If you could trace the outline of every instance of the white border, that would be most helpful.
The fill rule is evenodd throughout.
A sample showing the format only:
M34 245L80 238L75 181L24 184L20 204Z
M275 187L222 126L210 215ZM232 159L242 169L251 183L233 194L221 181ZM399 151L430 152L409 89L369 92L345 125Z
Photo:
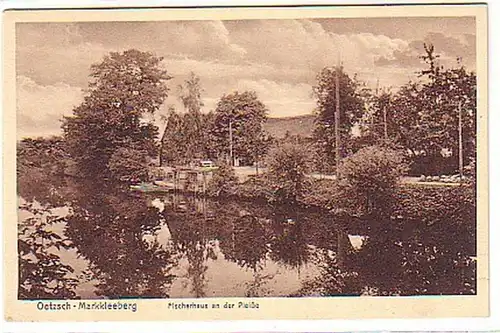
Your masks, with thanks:
M489 95L490 199L490 274L491 316L487 318L434 319L362 320L294 321L258 321L184 322L118 323L114 322L86 323L17 323L5 322L2 314L1 332L136 332L140 331L147 332L159 331L164 332L206 332L210 331L225 332L243 331L248 332L305 332L382 331L476 331L495 330L500 332L500 246L500 213L498 184L500 184L500 105L500 81L496 79L500 74L499 50L500 20L500 2L489 0L488 4L489 20ZM240 0L236 1L224 0L209 1L195 0L172 0L168 1L148 0L138 1L96 0L63 1L47 0L19 0L0 3L0 8L34 8L81 7L89 6L94 7L134 6L139 7L149 6L240 5L267 5L288 4L292 5L309 4L387 4L387 1L379 1L315 0L285 0L263 1ZM424 1L400 1L397 3L415 3L422 4ZM2 293L4 288L3 274L0 274L2 285ZM0 304L0 311L3 315L4 304ZM2 191L0 191L0 201L3 202ZM0 250L3 256L3 246ZM425 1L429 3L439 1Z

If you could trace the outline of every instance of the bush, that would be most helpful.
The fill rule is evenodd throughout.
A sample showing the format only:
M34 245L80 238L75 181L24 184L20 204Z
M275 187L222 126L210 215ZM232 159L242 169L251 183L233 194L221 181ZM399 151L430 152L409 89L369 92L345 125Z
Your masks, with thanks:
M45 299L78 299L75 291L78 281L74 276L74 268L64 263L59 254L61 248L67 250L73 248L72 242L63 235L52 230L54 224L64 222L66 218L56 215L52 209L32 203L21 204L18 209L29 216L18 224L18 255L19 263L18 298L26 300Z
M269 187L272 191L277 199L281 201L289 201L294 202L303 195L308 186L309 182L306 175L309 170L309 157L306 149L302 146L290 143L286 143L275 148L268 153L267 163L268 167L267 178Z
M208 195L213 196L229 195L235 192L238 184L238 180L232 167L226 164L220 164L214 172L212 177L209 181L207 191Z
M236 195L241 198L254 199L260 199L269 200L273 198L273 194L268 188L268 184L267 180L263 174L258 176L252 177L249 178L238 186Z
M403 159L403 154L393 149L376 146L369 146L361 149L353 155L344 159L341 164L339 170L340 178L338 182L340 190L337 204L339 207L359 213L364 214L388 215L390 213L394 199L395 191L398 185L400 178L407 169Z

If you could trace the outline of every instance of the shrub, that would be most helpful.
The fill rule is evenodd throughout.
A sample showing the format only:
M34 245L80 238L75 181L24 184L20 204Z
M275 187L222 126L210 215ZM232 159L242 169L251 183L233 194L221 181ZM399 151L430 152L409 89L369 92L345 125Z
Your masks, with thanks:
M261 199L268 200L272 199L273 194L268 188L268 184L267 180L264 175L258 175L260 176L250 177L245 181L238 186L236 195L241 198L254 199Z
M238 184L238 180L232 167L226 164L222 164L214 171L213 175L208 184L207 193L212 196L218 196L232 194L234 193Z
M274 194L277 200L284 201L295 201L302 196L309 183L306 174L309 170L309 157L306 149L302 146L290 143L286 143L277 147L270 151L267 161L268 169L267 175L268 185Z
M344 159L339 169L340 180L338 181L340 190L337 204L341 207L358 213L367 214L385 215L390 214L391 209L399 179L407 169L403 159L403 154L393 149L376 146L369 146L361 149L353 155Z

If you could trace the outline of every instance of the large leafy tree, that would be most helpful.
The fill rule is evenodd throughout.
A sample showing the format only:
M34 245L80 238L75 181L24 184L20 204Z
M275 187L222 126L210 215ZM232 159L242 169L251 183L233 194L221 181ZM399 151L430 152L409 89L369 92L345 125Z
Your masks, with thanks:
M454 157L458 155L459 140L457 135L459 126L459 109L462 117L461 129L463 134L464 151L466 159L466 163L474 160L475 154L476 105L476 73L468 72L458 58L458 66L454 68L445 68L437 63L438 55L435 55L433 46L424 44L426 54L421 58L428 64L428 69L421 71L422 75L427 77L427 81L423 86L421 92L423 102L424 100L422 125L429 133L425 145L425 150L428 155L436 155L443 149L451 150Z
M316 84L313 88L313 92L317 105L315 127L313 135L318 146L318 149L323 158L319 159L328 163L321 163L326 169L330 169L335 163L335 120L336 98L336 77L338 74L339 89L340 121L339 127L341 144L340 149L341 155L345 156L351 145L352 133L353 126L357 123L362 116L364 110L363 93L361 84L355 77L351 78L342 68L326 67L320 71L316 79Z
M370 135L373 140L377 141L384 136L384 127L380 125L383 120L382 112L385 107L389 141L407 150L412 161L416 162L417 169L424 173L441 173L456 170L458 165L459 132L459 105L461 110L464 153L464 164L473 163L475 155L476 100L476 76L474 72L469 72L461 65L454 68L445 68L438 63L439 55L435 55L433 45L425 45L425 54L421 58L428 66L418 74L423 79L419 82L410 82L402 86L396 94L382 94L374 98L376 102L372 107L372 113L376 121L366 125L370 128L364 134ZM447 151L452 154L450 158L444 158L442 154Z
M73 110L73 115L64 119L63 128L68 151L76 162L79 173L83 176L100 177L106 179L114 178L109 165L113 155L118 151L120 155L131 155L154 157L157 149L155 141L158 134L158 128L150 123L144 121L144 116L156 112L167 96L168 90L166 82L171 78L161 66L162 59L148 52L143 52L136 50L129 50L122 53L113 52L106 56L102 62L91 66L91 80L83 103ZM146 166L147 161L144 159L133 163L139 162ZM127 178L121 171L119 178ZM120 166L114 162L114 167Z
M256 93L251 91L246 91L242 93L236 92L223 96L219 101L215 110L211 134L217 154L220 156L224 155L229 157L230 151L230 127L232 132L232 138L233 156L239 158L245 163L255 162L256 157L262 155L265 134L263 124L266 120L268 111L266 107L258 98Z

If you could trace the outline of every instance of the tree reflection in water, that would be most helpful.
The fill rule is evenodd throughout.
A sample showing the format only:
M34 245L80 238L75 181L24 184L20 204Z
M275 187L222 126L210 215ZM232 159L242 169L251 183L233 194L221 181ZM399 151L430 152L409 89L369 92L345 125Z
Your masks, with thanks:
M40 288L20 287L20 297L35 298L77 297L76 287L90 280L93 286L89 297L169 297L170 287L176 277L172 273L174 268L178 268L180 259L185 258L187 262L186 273L193 297L207 297L207 271L211 261L224 260L236 263L241 269L252 271L253 280L244 282L246 296L262 296L275 293L264 285L275 277L272 272L265 272L266 263L273 260L280 266L294 269L306 264L309 254L308 247L312 239L306 237L300 220L306 218L286 207L277 207L255 202L217 201L178 195L164 196L165 209L161 211L151 205L153 196L138 194L134 195L113 183L96 183L74 178L64 178L52 183L59 186L28 188L29 180L20 181L19 196L30 200L29 204L37 203L48 209L65 208L66 212L56 217L64 227L54 234L53 242L63 250L71 246L79 258L79 267L83 261L88 267L78 277L74 271L72 258L64 264L57 251L52 251L51 260L59 260L60 266L52 265L54 272L38 271L34 262L25 261L30 252L36 252L35 244L28 241L30 236L22 226L33 220L25 219L20 221L20 270L25 281L19 284L33 284L34 279L29 280L24 276L45 275L39 279ZM161 228L166 225L172 238L160 245L158 234ZM49 289L54 285L64 286L67 290L63 293L62 289ZM292 219L298 223L292 225L286 222ZM64 246L58 243L64 241Z
M474 242L474 232L468 222L464 223L453 218L444 218L426 225L418 221L401 221L393 220L386 224L382 224L365 231L368 235L361 249L349 252L344 265L339 265L336 254L332 251L319 251L322 274L306 283L297 295L301 296L310 295L332 296L337 295L368 295L387 296L410 295L472 295L476 293L476 268ZM450 238L447 230L452 230L456 238Z
M241 207L233 211L232 217L228 220L232 222L228 229L231 231L230 237L222 239L220 245L226 259L234 262L244 269L251 270L253 275L253 280L249 282L245 283L245 296L250 297L264 296L269 292L265 287L266 281L273 278L273 275L267 274L262 274L265 263L266 256L269 250L269 242L270 236L265 227L266 220L253 214L249 211Z
M163 217L156 208L149 206L145 197L131 195L114 184L98 184L66 179L64 186L59 188L57 193L65 193L64 202L69 211L63 218L65 225L64 235L55 234L50 237L58 239L71 239L70 245L75 247L79 256L88 260L92 278L96 284L95 295L109 298L132 297L169 297L168 290L174 278L170 271L176 264L176 254L168 244L159 244L155 237L144 240L146 235L154 235L163 221ZM73 272L71 265L51 264L54 271L48 275L37 271L34 264L23 259L25 254L30 252L39 253L38 245L30 240L30 235L26 235L26 230L21 228L20 239L20 272L29 272L25 274L42 275L38 280L48 292L45 296L49 298L57 298L61 292L50 289L50 286L65 283L74 294L75 280L69 280L63 272ZM30 199L35 200L40 197L45 207L61 207L61 197L50 195L57 191L45 192L41 191L38 196L33 196L33 189L29 189ZM31 292L27 297L34 299L44 297L40 292L36 293ZM58 254L52 253L50 259L54 261L60 260ZM23 187L18 191L21 198L25 192ZM38 228L35 236L44 232L42 228ZM22 226L31 221L26 219L19 224ZM20 284L20 293L25 290ZM44 262L39 259L37 265Z
M216 201L180 195L168 195L163 198L167 204L164 215L172 236L172 240L178 250L187 261L186 276L190 282L192 297L203 297L207 295L205 288L207 283L206 274L210 260L225 260L235 263L245 271L252 271L253 281L242 282L245 287L245 296L262 296L274 293L265 286L267 282L275 277L274 273L264 273L267 262L273 261L288 270L298 268L306 264L309 256L309 250L308 239L304 236L303 227L300 223L292 224L286 222L291 219L298 220L302 213L294 213L291 207L277 207L258 202L229 200L221 201ZM217 258L217 253L221 254L224 258Z
M190 282L193 295L198 298L206 296L205 285L206 287L205 275L208 268L207 261L216 259L215 248L215 243L212 237L212 230L207 222L206 199L197 200L192 197L181 197L171 194L167 200L170 204L163 214L170 231L172 237L172 241L177 251L187 259L188 265L186 277Z
M156 232L160 229L163 218L157 208L148 205L147 198L140 196L133 196L126 192L111 188L105 190L96 188L96 184L82 184L77 193L83 194L76 199L76 205L72 206L72 213L67 217L68 233L78 250L79 254L90 261L95 278L99 281L97 285L97 294L108 298L131 297L143 297L160 298L169 297L168 290L175 276L169 272L176 266L176 254L168 244L160 244L154 236L147 242L144 236L149 235L155 236Z
M460 207L455 217L443 218L438 211L425 214L434 217L423 224L418 215L399 220L392 217L385 222L362 221L351 218L343 219L323 210L285 205L271 205L261 202L227 199L219 201L180 195L154 195L134 194L114 184L98 184L73 178L59 178L46 187L20 175L18 190L20 198L19 217L19 299L78 298L77 288L90 279L95 285L90 297L148 297L169 298L171 286L175 279L190 281L190 297L206 297L213 294L209 287L209 269L227 261L234 263L243 271L251 272L253 278L249 281L229 275L232 286L245 285L240 296L283 296L283 292L268 283L277 279L279 271L289 274L296 270L301 284L292 295L410 295L433 294L474 294L476 289L475 270L475 239L474 216L468 216L467 212L474 212L473 207ZM360 249L347 251L341 266L337 260L337 236L347 234L368 236ZM86 276L60 253L71 250L83 258L90 275ZM300 277L301 270L309 272L309 264L321 270L305 283ZM169 230L171 238L160 243L159 235L166 225ZM151 204L153 198L162 199L166 209L160 210ZM185 276L174 276L179 267L185 268ZM277 273L269 267L278 267Z

